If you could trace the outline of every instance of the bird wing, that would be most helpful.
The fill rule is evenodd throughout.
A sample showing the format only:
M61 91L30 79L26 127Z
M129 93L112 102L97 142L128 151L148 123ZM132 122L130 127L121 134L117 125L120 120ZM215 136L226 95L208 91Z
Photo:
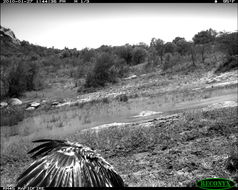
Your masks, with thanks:
M17 186L22 187L33 187L37 186L42 187L50 187L48 186L57 187L101 187L120 186L124 186L122 178L118 175L110 164L103 159L100 155L96 153L88 147L83 146L77 143L72 143L67 141L51 140L39 140L34 142L43 142L44 144L40 145L33 149L29 153L37 152L31 157L35 158L40 156L44 156L34 162L21 174L17 180Z

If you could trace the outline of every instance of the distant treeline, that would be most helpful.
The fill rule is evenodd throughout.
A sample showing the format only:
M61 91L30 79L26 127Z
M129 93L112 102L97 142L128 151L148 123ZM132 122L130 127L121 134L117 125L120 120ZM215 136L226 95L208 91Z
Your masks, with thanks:
M237 68L237 57L238 53L237 46L237 32L227 33L229 32L217 32L212 29L199 32L194 36L192 41L187 41L182 37L177 37L171 42L165 43L162 39L156 38L152 38L150 44L140 43L136 45L126 44L122 46L109 46L103 45L96 49L85 48L81 50L65 48L62 50L37 46L22 40L21 45L12 44L8 39L1 38L1 79L0 83L1 87L1 98L10 97L19 97L23 92L33 90L39 90L45 87L46 83L46 78L57 75L74 78L79 88L79 91L87 91L87 89L93 89L104 86L108 83L116 83L121 77L126 77L133 67L142 63L144 64L143 71L150 72L157 68L161 69L164 72L190 71L190 68L206 67L209 69L216 67L217 71L228 71L226 70ZM84 81L79 85L77 81Z

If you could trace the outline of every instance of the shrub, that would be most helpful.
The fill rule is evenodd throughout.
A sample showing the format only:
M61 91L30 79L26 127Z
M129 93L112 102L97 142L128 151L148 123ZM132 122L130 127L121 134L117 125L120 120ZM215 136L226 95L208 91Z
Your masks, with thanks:
M146 50L140 47L135 47L137 48L134 48L132 53L133 57L133 60L134 64L139 64L145 61L146 56L147 54Z
M115 82L116 77L114 71L113 73L112 67L114 64L113 56L111 54L107 53L103 53L96 59L96 63L94 68L92 71L87 74L86 79L85 87L87 88L94 87L103 87L108 82Z
M24 65L19 63L18 64L16 68L13 67L9 74L8 79L9 88L8 90L8 94L10 97L19 96L27 89L26 72L26 67L22 66Z
M114 67L116 75L117 75L117 77L121 78L127 76L128 73L130 69L129 69L130 67L126 62L125 60L121 58L116 58L118 59L115 59Z
M118 47L116 50L116 54L117 54L119 58L121 58L125 60L127 65L130 65L132 61L132 50L133 50L131 46L128 44L126 44L126 45Z
M221 33L216 39L217 45L220 50L225 53L229 56L236 55L238 54L238 50L237 41L238 32L228 33L224 32L226 33Z
M7 95L11 97L17 97L27 90L38 90L42 88L43 87L43 83L41 78L39 75L39 67L36 62L33 62L19 61L16 66L13 66L10 70L9 74L7 78L8 88L8 93Z
M237 65L238 60L238 56L229 56L223 63L219 65L215 72L216 73L222 72L226 72L234 69L238 69L238 63Z
M24 119L24 112L21 107L13 106L14 107L9 107L6 109L2 109L0 110L1 112L1 119L0 126L9 126L16 125L16 124Z

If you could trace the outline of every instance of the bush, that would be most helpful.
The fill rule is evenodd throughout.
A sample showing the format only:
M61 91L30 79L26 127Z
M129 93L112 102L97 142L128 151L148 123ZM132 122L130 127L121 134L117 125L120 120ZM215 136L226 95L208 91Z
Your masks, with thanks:
M114 71L117 77L121 78L127 76L128 73L130 69L130 67L126 62L125 60L121 58L116 58L118 59L115 59L114 67Z
M134 48L132 53L133 57L133 60L134 64L139 64L145 61L145 59L147 55L147 54L146 50L140 47L135 47L137 48Z
M15 59L9 58L9 63L8 67L2 67L4 75L1 75L1 98L8 97L16 97L20 96L24 92L28 90L38 90L43 88L43 84L42 79L39 73L40 69L39 68L39 62L37 61L19 59Z
M227 54L229 56L238 55L238 46L237 42L238 32L235 32L231 33L221 33L216 39L217 44L219 49L223 52Z
M222 72L226 72L234 69L238 69L238 63L237 65L238 59L238 55L236 56L230 56L227 58L226 59L223 63L219 65L215 72L216 73Z
M113 71L112 67L114 64L114 60L112 55L108 53L103 53L96 59L96 63L94 69L86 75L86 82L84 86L87 88L94 87L103 87L108 82L114 82L116 81L116 77L114 72Z
M8 92L8 96L13 97L15 96L16 97L20 96L27 88L27 83L26 76L27 78L26 66L25 68L23 64L18 63L17 67L15 68L13 67L9 74L8 81L9 87Z
M2 109L0 110L1 112L1 119L0 126L9 126L16 125L16 124L24 119L24 112L21 107L13 106L14 107L9 107L6 109Z
M163 70L167 70L168 68L172 67L171 63L172 55L171 53L166 53L165 56L165 58L163 66Z
M128 44L126 44L126 45L118 47L116 50L116 54L117 54L119 58L121 58L125 60L127 65L130 65L132 61L132 51L133 51L132 47Z

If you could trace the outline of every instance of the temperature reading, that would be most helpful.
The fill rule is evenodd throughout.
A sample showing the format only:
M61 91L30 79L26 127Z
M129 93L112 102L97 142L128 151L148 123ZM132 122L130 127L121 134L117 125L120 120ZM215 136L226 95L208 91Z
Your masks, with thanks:
M223 0L223 3L234 3L236 1L234 0Z

